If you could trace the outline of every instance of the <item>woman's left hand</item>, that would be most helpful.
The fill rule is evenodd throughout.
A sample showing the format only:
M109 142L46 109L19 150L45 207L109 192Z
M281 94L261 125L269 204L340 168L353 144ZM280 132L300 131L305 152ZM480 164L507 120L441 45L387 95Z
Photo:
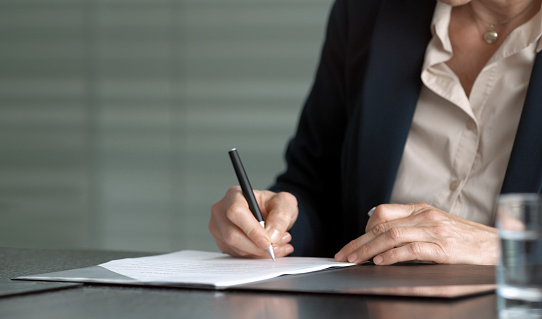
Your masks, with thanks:
M366 226L366 233L344 246L335 256L336 261L347 261L355 263L359 263L373 258L374 263L380 265L387 265L405 261L416 260L428 261L445 264L497 264L499 253L498 231L494 228L467 220L450 214L423 203L406 205L392 204L380 205L375 209Z

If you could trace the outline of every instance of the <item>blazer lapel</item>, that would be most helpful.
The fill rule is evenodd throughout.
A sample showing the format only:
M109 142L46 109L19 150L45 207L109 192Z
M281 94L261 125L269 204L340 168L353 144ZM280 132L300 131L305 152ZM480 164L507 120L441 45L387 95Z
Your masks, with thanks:
M360 105L353 115L358 124L350 127L353 132L352 137L345 145L345 172L350 173L344 177L346 189L356 189L358 196L345 194L345 209L352 211L359 223L348 226L349 231L357 232L364 231L367 218L367 211L372 207L389 201L418 98L421 86L420 74L427 45L431 38L430 27L436 1L409 0L399 1L389 1L383 0L374 29L366 74L363 83Z
M542 190L542 53L538 53L532 71L530 82L512 151L502 188L502 193L519 192L531 192L540 193Z
M407 0L405 1L383 1L380 17L376 26L371 49L371 56L365 82L363 106L360 110L361 131L359 136L361 148L359 155L364 163L360 166L366 168L364 174L370 176L371 186L375 194L385 194L385 198L377 198L380 203L388 202L393 187L419 95L421 84L420 74L427 45L431 37L430 28L435 2L424 2L420 0ZM377 184L385 188L374 189ZM374 181L381 181L375 185Z

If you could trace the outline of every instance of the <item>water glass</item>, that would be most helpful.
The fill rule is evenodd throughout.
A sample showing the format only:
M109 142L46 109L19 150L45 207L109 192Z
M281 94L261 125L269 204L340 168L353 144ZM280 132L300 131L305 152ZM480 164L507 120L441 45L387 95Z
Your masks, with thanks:
M506 194L499 197L497 208L497 227L499 231L501 250L500 262L497 268L497 280L498 286L497 290L499 318L520 318L524 319L535 318L542 318L542 198L537 194Z

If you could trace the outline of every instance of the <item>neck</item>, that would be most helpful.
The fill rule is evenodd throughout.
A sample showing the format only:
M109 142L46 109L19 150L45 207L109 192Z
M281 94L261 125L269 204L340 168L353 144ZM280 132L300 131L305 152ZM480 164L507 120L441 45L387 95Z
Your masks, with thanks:
M540 0L475 0L469 3L472 8L483 21L484 23L489 22L494 25L497 25L511 18L510 23L520 21L520 24L512 23L516 26L522 24L539 11L540 7Z
M471 21L475 24L482 34L484 42L498 46L508 35L514 29L527 21L539 11L540 7L540 0L494 0L490 3L491 0L478 0L468 3L471 13Z

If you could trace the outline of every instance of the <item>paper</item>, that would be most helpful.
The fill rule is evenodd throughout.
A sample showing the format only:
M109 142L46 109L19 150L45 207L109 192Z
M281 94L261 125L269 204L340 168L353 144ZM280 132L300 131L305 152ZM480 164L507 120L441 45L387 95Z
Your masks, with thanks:
M177 252L155 256L115 260L99 265L104 268L127 277L146 283L209 285L219 288L225 288L230 286L248 283L277 277L282 275L307 273L334 267L344 267L356 264L337 262L330 258L285 257L277 258L275 262L270 259L250 259L236 258L220 253L186 250Z

